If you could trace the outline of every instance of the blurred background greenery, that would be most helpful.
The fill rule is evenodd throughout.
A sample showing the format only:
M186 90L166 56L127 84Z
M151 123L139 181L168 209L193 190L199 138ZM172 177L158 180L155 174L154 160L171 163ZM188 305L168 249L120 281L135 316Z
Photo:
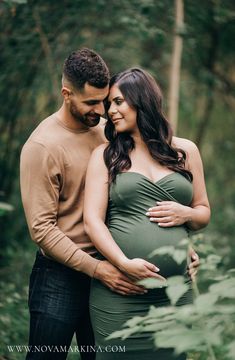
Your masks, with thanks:
M0 359L22 359L22 354L11 354L7 351L6 344L26 344L28 333L27 293L28 279L36 248L29 238L20 198L19 185L19 157L22 146L31 132L41 120L56 110L62 101L60 93L61 70L63 62L68 53L81 47L93 48L105 59L112 73L135 65L143 67L153 74L162 87L165 98L165 109L168 113L168 97L174 40L175 9L173 0L65 0L61 1L25 0L6 0L0 2L0 141L0 273L1 277L0 288ZM203 158L207 186L212 212L212 220L206 231L207 236L223 259L220 266L226 269L235 266L234 238L235 234L235 183L234 179L235 161L235 124L233 112L235 107L234 95L235 73L234 53L235 47L235 2L231 0L206 0L202 2L184 0L184 26L177 30L183 43L180 77L180 91L177 135L195 141L199 147Z

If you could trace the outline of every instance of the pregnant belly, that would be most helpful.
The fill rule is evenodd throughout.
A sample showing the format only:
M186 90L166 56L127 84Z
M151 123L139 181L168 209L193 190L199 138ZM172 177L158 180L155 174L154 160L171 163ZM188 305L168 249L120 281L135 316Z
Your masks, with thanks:
M160 268L160 274L165 277L177 275L184 275L187 268L187 263L186 258L181 264L177 264L170 255L156 255L152 257L149 257L150 253L156 249L166 246L177 246L181 240L187 238L188 234L184 226L168 228L160 228L156 223L152 223L147 219L144 220L135 224L127 224L127 221L117 223L108 227L114 239L128 258L142 258L151 262ZM188 251L185 247L185 253Z

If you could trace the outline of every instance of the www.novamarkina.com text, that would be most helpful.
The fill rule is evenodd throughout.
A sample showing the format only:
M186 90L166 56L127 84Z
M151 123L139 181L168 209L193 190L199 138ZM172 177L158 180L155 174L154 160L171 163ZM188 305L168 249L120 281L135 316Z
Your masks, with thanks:
M11 353L16 352L20 353L29 352L34 353L39 352L44 353L48 352L53 353L68 352L75 353L104 352L111 352L115 353L120 352L125 352L125 346L115 345L111 345L103 347L99 346L84 345L78 346L67 346L45 345L37 345L32 346L24 345L7 345L8 351Z

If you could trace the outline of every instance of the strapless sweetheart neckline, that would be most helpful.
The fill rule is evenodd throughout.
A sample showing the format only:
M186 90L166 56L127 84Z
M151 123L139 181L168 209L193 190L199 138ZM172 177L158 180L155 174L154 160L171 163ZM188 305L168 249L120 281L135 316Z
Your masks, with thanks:
M125 172L121 172L117 175L119 176L125 174L133 174L141 177L145 179L153 184L157 184L166 179L169 177L170 177L176 174L182 176L184 176L177 172L173 172L166 175L155 181L152 180L148 178L148 177L141 173L133 171L127 171Z

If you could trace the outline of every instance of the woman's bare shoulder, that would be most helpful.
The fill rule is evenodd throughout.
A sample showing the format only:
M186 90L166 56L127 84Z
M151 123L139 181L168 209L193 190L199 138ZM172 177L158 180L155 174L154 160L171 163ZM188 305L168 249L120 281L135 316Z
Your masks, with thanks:
M183 150L187 153L191 153L198 152L198 149L195 143L192 141L188 139L178 137L174 136L173 135L172 141L172 145L177 148L179 148Z
M104 142L106 143L101 144L94 149L92 154L98 154L96 155L101 154L103 155L105 149L108 147L109 143L108 142Z
M90 164L94 164L99 165L104 164L104 152L107 147L109 143L107 142L96 147L93 151L90 158L89 163Z

